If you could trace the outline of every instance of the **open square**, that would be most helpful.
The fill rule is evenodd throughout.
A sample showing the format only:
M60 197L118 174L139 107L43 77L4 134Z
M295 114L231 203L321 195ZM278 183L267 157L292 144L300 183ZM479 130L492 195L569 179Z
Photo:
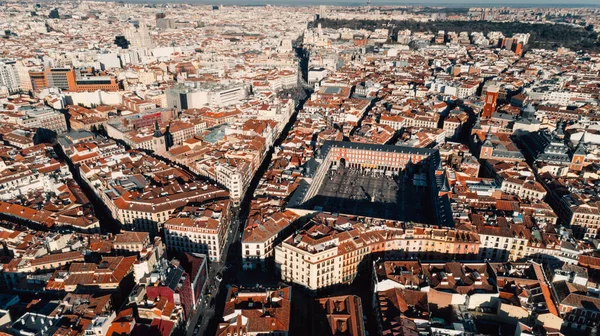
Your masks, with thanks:
M413 185L413 178L405 171L400 171L398 175L385 174L357 168L349 168L341 166L336 169L329 169L316 195L310 200L309 208L329 212L405 221L411 221L430 224L433 220L431 212L427 210L430 206L430 194L427 187L420 187Z

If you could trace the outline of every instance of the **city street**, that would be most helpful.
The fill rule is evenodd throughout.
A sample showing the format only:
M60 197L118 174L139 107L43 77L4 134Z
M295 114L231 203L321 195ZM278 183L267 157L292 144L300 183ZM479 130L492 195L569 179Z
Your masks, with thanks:
M195 315L191 318L186 335L204 335L213 317L220 318L220 315L215 315L216 302L223 301L227 291L227 287L232 281L229 270L236 268L242 264L234 266L232 262L241 262L239 252L233 247L240 244L240 227L239 210L234 208L232 222L230 228L230 233L229 237L233 237L233 240L228 239L224 248L222 260L217 263L211 263L209 266L209 273L207 286L208 290L208 294L203 296ZM215 277L219 272L223 280L219 282ZM194 334L195 330L199 331Z
M130 335L158 336L463 335L600 336L600 291L600 158L600 1L457 2L440 0L438 4L390 5L371 0L306 2L226 0L210 4L199 1L30 2L2 1L0 43L0 240L2 244L0 286L0 335Z
M241 235L254 192L262 176L269 166L273 152L272 148L265 157L260 167L257 171L239 207L232 210L232 221L229 236L223 250L221 262L209 264L209 274L207 287L211 296L207 303L202 303L192 318L186 332L186 336L201 335L214 335L220 322L224 308L225 300L229 286L240 284L253 284L258 282L240 281L242 274L242 266ZM297 114L310 94L305 90L305 94L299 102L294 113L281 134L275 142L274 147L279 146L287 136L296 119ZM305 77L308 64L308 54L299 48L300 67ZM220 274L221 281L216 280L217 274Z

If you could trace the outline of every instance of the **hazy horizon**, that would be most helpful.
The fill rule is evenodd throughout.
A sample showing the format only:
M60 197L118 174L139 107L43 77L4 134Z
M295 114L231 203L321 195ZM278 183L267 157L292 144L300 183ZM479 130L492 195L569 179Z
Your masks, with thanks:
M564 0L505 0L489 2L483 2L480 0L461 0L457 1L447 0L427 0L422 2L386 0L372 0L370 5L375 6L435 6L458 7L470 6L473 7L497 7L501 6L516 7L574 7L583 6L600 7L600 2L597 0L576 0L572 2L567 2ZM357 6L366 5L367 0L328 0L324 1L312 0L306 0L302 1L294 0L124 0L124 2L137 3L180 3L222 5L264 5L268 4L273 5L300 6L332 5L347 6Z

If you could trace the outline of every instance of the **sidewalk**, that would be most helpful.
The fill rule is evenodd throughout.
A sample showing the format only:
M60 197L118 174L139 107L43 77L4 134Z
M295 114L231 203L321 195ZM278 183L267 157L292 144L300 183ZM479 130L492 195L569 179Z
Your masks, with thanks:
M220 286L227 286L233 280L232 277L227 277L223 276L223 270L228 263L230 264L234 263L235 254L230 254L231 245L239 240L239 227L240 221L236 213L230 227L230 231L223 250L221 261L209 264L210 269L207 282L207 286L210 288L209 292L211 296L208 300L208 303L200 302L199 307L190 321L186 336L192 336L196 326L199 330L198 335L204 335L211 320L215 318L215 310L220 301L224 301L225 291L220 291ZM217 273L221 273L223 281L217 282L216 278ZM215 303L211 306L211 302ZM206 297L203 294L203 299Z

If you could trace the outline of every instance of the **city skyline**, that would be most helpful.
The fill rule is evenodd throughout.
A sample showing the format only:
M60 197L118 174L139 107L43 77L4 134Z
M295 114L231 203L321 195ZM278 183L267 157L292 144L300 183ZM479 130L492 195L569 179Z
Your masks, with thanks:
M0 12L0 335L96 336L320 336L324 335L379 336L473 336L496 335L541 336L599 336L600 296L600 8L561 1L514 2L499 7L470 0L455 3L439 0L435 6L407 6L397 1L270 1L233 0L193 2L201 5L115 1L4 1Z
M420 2L417 6L435 6L458 7L467 7L471 6L478 7L518 7L522 8L535 7L544 7L548 6L553 7L596 7L600 6L595 0L578 0L574 2L569 2L562 0L528 0L524 1L512 0L495 1L483 3L477 0L462 0L458 1L442 0L431 0ZM270 5L293 6L315 6L319 5L344 6L349 6L358 7L367 5L367 1L345 0L336 0L318 1L308 0L300 3L292 0L273 0L269 1L261 0L222 0L218 1L202 0L179 0L159 1L137 0L127 0L126 3L184 3L210 5L242 5L255 6ZM389 0L376 0L371 2L371 6L415 6L414 2Z

